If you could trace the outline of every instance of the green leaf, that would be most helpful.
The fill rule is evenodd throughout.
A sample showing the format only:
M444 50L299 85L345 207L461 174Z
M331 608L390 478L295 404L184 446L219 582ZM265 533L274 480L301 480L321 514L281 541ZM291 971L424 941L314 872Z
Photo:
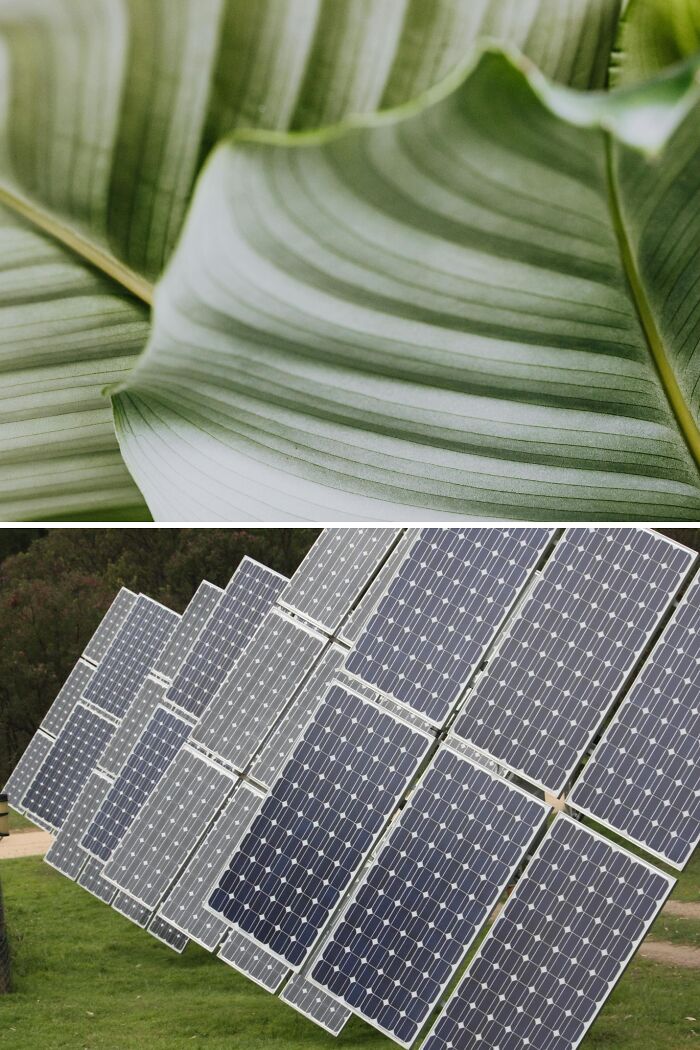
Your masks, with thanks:
M611 72L611 81L616 84L631 84L651 77L660 71L698 53L700 49L700 6L696 0L630 0L621 19L614 63Z
M203 172L179 248L157 291L153 333L147 352L114 398L117 429L125 459L157 517L168 519L438 519L442 517L589 520L697 520L700 515L698 408L698 155L700 107L696 62L634 90L593 97L550 84L524 60L488 49L472 70L430 94L427 100L357 126L295 137L242 133L218 149Z

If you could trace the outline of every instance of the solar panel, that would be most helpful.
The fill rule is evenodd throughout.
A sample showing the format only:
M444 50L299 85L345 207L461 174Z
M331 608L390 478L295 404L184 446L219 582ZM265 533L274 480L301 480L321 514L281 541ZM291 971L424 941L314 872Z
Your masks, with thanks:
M347 886L367 855L429 748L430 737L342 687L333 685L305 733L211 897L209 907L293 967L301 966Z
M159 909L160 915L206 949L213 950L230 930L229 925L205 907L205 903L218 883L218 878L228 858L232 856L262 804L263 794L244 783L240 783L229 801Z
M365 593L337 632L337 637L351 647L358 641L385 592L399 569L402 562L420 536L420 530L413 528L405 531Z
M151 916L151 910L125 892L119 890L116 894L112 901L112 907L118 912L129 919L135 924L141 928L145 928Z
M102 659L127 619L136 600L137 596L126 588L122 587L113 601L84 650L83 655L94 663L99 663Z
M83 660L79 660L71 671L41 723L41 729L53 736L57 736L76 705L94 672L94 668Z
M82 840L82 846L102 861L108 861L148 797L172 762L191 731L190 723L162 707L158 707L133 749Z
M308 975L374 1026L405 1047L411 1045L455 973L544 824L551 808L522 790L442 746L353 894Z
M280 998L285 1002L336 1037L352 1015L350 1010L316 985L311 983L302 974L293 974L281 993Z
M525 1047L535 1050L571 1050L578 1046L662 906L675 881L567 817L559 816L478 952L421 1050L513 1050Z
M79 885L105 903L111 904L117 893L116 887L102 877L103 863L95 858L89 858L85 864L77 880Z
M145 802L105 868L105 876L151 909L155 909L185 863L214 816L220 810L233 788L232 776L185 746L175 758Z
M111 781L102 773L96 771L91 774L47 853L45 858L48 863L65 875L73 880L77 878L88 856L87 852L80 845L82 838L94 815L104 799L111 786Z
M668 624L630 692L614 718L566 802L680 869L687 863L700 840L700 580L693 583Z
M419 713L436 725L442 725L480 663L552 538L553 529L432 528L422 530L345 664L346 671Z
M280 604L299 613L311 622L331 633L335 632L369 583L400 534L401 528L328 528L323 531L280 596Z
M124 715L174 630L179 619L177 614L143 595L139 595L123 625L102 660L83 693L85 699L118 718Z
M238 770L244 771L259 748L288 706L326 644L326 637L273 608L268 614L193 732L193 739Z
M166 695L168 700L198 717L202 714L251 638L258 626L286 583L285 578L248 558L244 558L187 656Z
M627 528L605 529L574 528L567 530L482 677L467 700L453 731L472 745L552 794L560 794L616 699L696 557L691 552L646 529Z
M153 667L154 671L168 679L173 679L212 613L224 592L221 588L204 580L199 586L184 611L166 646Z
M332 644L323 654L278 725L267 741L251 767L250 774L258 783L268 786L274 782L289 758L295 746L321 703L327 688L340 668L345 658L346 650L340 646Z
M276 958L254 941L235 930L231 930L218 953L218 958L229 964L269 992L276 992L290 971L288 966Z
M45 825L56 830L61 827L114 732L114 724L81 703L76 706L40 767L21 803L27 813L41 819Z
M99 762L100 767L114 777L118 774L148 722L163 699L166 687L165 683L159 683L148 677L143 683L119 725L116 729L109 744Z
M154 915L147 928L148 932L179 954L183 952L189 942L189 938L180 931L162 919L159 915Z
M54 744L54 739L38 730L29 742L4 787L3 791L8 797L9 804L19 812L25 812L21 802Z

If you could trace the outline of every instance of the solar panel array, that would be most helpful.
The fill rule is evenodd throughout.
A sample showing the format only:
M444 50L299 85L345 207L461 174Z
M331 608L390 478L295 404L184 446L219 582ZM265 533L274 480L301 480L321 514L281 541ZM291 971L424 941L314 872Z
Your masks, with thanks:
M42 721L41 726L43 731L55 737L59 734L63 726L79 701L94 672L94 667L83 660L78 660Z
M71 810L46 860L179 953L191 938L335 1035L354 1013L407 1047L432 1025L421 1050L566 1050L577 1046L666 898L674 880L568 816L559 815L548 831L541 787L557 792L579 771L569 805L680 868L700 838L700 724L697 699L700 582L691 584L674 614L671 607L697 559L690 551L646 529L502 529L326 530L283 594L284 580L247 559L223 592L205 583L172 629L134 688L128 624L138 623L139 598L122 594L90 644L101 666L77 666L45 722L10 780L50 814ZM110 741L74 756L82 711L108 725ZM123 716L99 712L79 697L102 677L101 701L118 702L122 685L131 696ZM439 1004L480 934L487 935L443 1008ZM488 916L513 878L517 886L491 930ZM626 688L628 692L586 765L584 756ZM123 653L122 684L103 667L113 653ZM239 623L233 623L233 590L239 595ZM540 839L524 876L517 877Z
M97 628L82 654L92 663L97 664L102 660L115 638L125 624L137 599L137 595L126 588L121 588Z

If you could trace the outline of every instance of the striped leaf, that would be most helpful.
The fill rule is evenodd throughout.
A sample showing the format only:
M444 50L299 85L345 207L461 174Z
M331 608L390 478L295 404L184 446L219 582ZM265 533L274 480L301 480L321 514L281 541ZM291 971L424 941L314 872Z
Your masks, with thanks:
M664 69L700 52L700 4L695 0L630 0L625 9L619 28L615 55L611 71L611 81L616 84L630 84L647 79Z

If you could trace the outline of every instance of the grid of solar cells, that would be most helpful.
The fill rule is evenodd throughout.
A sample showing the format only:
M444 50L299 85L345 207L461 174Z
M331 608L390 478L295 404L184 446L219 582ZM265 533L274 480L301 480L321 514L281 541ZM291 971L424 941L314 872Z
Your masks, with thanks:
M647 530L630 528L596 529L576 528L567 530L482 677L476 685L454 727L454 732L498 761L555 794L560 794L622 688L695 558L694 554Z
M136 900L128 894L119 889L112 902L112 907L118 912L129 919L141 928L145 928L151 915L151 911L140 902Z
M337 632L337 637L351 646L355 644L363 632L385 592L399 569L402 562L420 535L420 530L413 528L405 531L365 593Z
M289 967L252 940L236 930L230 930L228 936L218 953L218 958L229 964L271 993L276 992L290 971Z
M287 582L285 578L248 558L244 558L185 660L167 693L167 699L197 717L201 715L225 679L257 628Z
M87 700L118 718L124 715L175 628L179 619L178 615L143 595L139 595L122 628L118 633L84 691L83 696Z
M250 774L258 783L268 786L274 782L289 758L295 746L321 703L327 689L344 660L346 651L338 645L331 645L323 654L275 730L269 738L251 767Z
M293 699L327 642L326 637L295 621L285 614L273 609L268 614L193 732L193 739L237 769L243 771Z
M94 663L100 662L127 619L136 600L137 596L126 588L121 588L106 613L84 650L83 655Z
M174 678L188 653L206 623L224 592L221 588L204 580L199 586L184 611L168 643L153 667L154 671L168 679Z
M102 876L103 863L95 858L89 858L77 879L77 884L105 903L111 904L118 890Z
M88 856L80 844L83 836L95 813L101 804L111 786L111 781L102 774L96 771L90 776L58 833L45 857L46 861L69 878L76 880Z
M107 861L124 836L149 796L189 736L191 724L164 708L158 707L145 728L82 840L82 845L91 853L103 861Z
M334 684L305 733L211 897L208 905L243 933L247 933L293 967L302 964L343 893L379 835L430 746L430 738L349 691Z
M100 767L113 776L118 775L136 742L164 696L166 686L150 678L146 678L116 730L99 763Z
M231 776L185 746L177 755L145 802L105 868L105 876L151 909L155 909L202 836L215 813L219 811L234 786Z
M300 974L294 974L285 986L280 996L282 1000L332 1034L337 1036L352 1015L350 1010L317 986L313 984Z
M179 954L183 952L189 942L189 938L180 931L162 919L159 915L155 915L151 920L147 928L149 933L175 951Z
M659 911L675 881L563 815L559 816L478 952L421 1050L509 1050L526 1046L536 1050L571 1050L578 1046Z
M68 719L38 771L30 787L22 799L22 805L27 812L36 816L53 829L60 829L114 732L114 725L82 704L78 704Z
M682 869L700 841L700 580L692 584L598 746L568 800L571 805L642 846L673 865Z
M91 677L94 672L94 667L80 659L71 671L41 723L41 729L53 736L57 736L79 700Z
M262 805L263 794L244 783L240 783L229 801L159 909L159 914L209 951L213 950L230 930L229 925L204 906L218 882L219 876L227 860L232 856Z
M422 530L357 644L346 660L345 670L431 720L435 725L442 725L485 654L550 541L553 529L434 528Z
M497 903L500 896L544 824L550 808L518 788L442 746L362 880L310 972L311 978L401 1045L411 1045Z
M32 737L6 783L3 789L11 806L18 811L23 812L22 800L25 795L54 744L54 739L39 730Z
M280 596L280 604L297 612L329 633L334 633L369 583L401 532L399 528L326 528L321 534Z

